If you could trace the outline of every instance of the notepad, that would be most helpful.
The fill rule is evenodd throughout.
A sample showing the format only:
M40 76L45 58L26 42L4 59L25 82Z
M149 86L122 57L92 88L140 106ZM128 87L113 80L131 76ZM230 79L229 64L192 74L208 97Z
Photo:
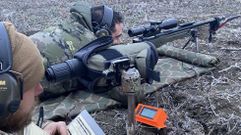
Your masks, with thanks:
M68 126L69 134L72 135L105 135L105 133L103 131L96 122L86 110L83 110Z

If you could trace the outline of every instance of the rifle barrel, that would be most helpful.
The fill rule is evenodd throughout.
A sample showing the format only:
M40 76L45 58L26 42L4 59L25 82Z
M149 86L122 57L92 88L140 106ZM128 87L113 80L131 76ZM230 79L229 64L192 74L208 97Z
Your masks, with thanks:
M216 31L223 26L228 22L234 19L241 17L240 15L235 15L237 16L227 17L218 17L212 18L202 21L184 23L180 24L177 27L177 21L174 21L177 19L167 19L158 24L158 27L155 27L155 24L150 26L151 27L141 27L133 28L129 29L128 33L130 37L136 36L138 37L133 40L133 42L138 42L149 41L153 43L158 47L168 42L171 42L178 39L184 38L191 35L191 30L195 28L197 28L204 25L209 25L209 40L211 40L211 37L213 33L214 35ZM154 30L153 32L153 26Z
M163 31L159 33L152 36L145 37L145 36L138 37L138 40L134 41L135 42L149 41L154 43L157 47L161 46L161 45L166 43L169 42L186 37L190 35L190 30L194 28L199 27L203 25L210 24L215 24L215 27L217 27L216 25L220 24L219 23L219 19L217 18L213 18L203 21L194 22L181 24L175 28Z

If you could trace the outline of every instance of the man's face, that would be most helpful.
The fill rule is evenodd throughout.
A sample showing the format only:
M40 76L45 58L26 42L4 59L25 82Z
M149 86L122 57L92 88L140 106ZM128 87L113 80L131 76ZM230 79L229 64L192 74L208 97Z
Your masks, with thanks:
M116 23L115 26L115 32L112 32L113 44L120 44L121 42L121 38L123 31L123 23Z
M21 101L21 103L19 109L13 114L12 114L6 118L6 119L3 129L0 129L6 132L14 132L18 131L22 129L31 122L32 112L34 109L36 102L35 102L37 98L36 97L40 95L43 91L43 89L40 83L34 87L29 90L28 90L23 94L23 98Z

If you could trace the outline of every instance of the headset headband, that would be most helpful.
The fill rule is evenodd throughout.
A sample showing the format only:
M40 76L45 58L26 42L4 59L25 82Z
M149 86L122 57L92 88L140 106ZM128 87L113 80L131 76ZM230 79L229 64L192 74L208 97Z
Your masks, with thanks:
M12 50L10 44L9 37L7 33L6 29L3 22L0 22L0 49L1 47L0 52L0 74L3 73L4 73L10 70L12 66Z
M113 12L112 8L109 7L104 5L103 8L104 12L103 10L103 16L101 22L100 26L101 25L102 26L107 25L108 27L109 28L110 28L113 20Z

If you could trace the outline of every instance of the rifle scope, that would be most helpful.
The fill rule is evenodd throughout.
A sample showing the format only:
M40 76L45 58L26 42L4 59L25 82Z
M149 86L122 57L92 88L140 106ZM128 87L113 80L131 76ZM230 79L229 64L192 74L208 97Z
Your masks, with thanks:
M85 74L85 67L83 63L79 60L75 58L68 60L62 63L56 64L49 67L45 72L45 76L48 81L53 82L57 82L70 79L72 78L79 77L84 74Z
M162 29L170 29L176 27L177 27L178 23L177 19L173 18L171 18L163 20L161 23L151 23L150 26L140 26L132 28L131 27L128 31L128 35L131 37L143 34L152 33L154 33L161 30Z

